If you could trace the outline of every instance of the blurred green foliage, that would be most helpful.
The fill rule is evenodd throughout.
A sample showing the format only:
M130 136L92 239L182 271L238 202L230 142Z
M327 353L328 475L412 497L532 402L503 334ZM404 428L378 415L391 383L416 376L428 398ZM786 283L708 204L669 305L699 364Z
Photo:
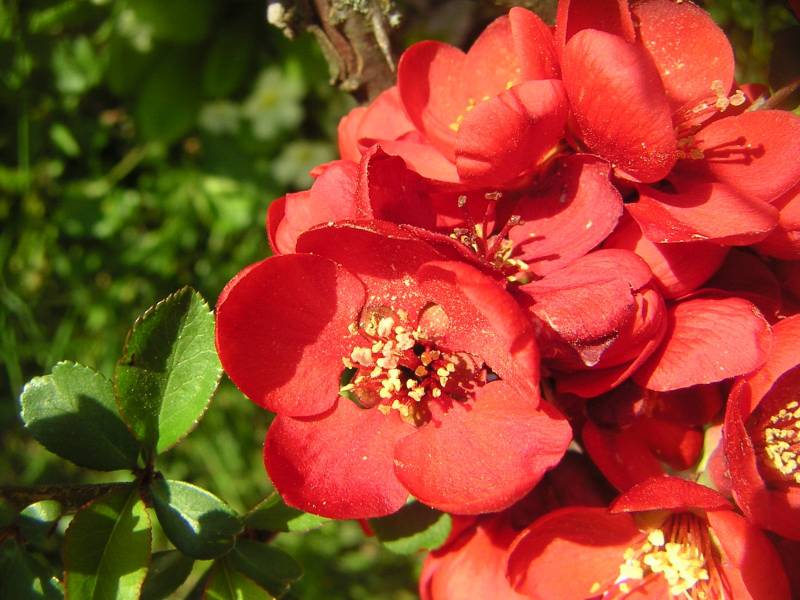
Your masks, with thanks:
M290 190L309 186L308 169L335 157L335 126L354 102L328 85L328 70L312 38L288 41L264 22L265 2L232 0L3 0L0 4L0 371L0 426L4 448L0 458L0 483L26 484L86 480L86 473L42 449L22 430L17 415L20 386L64 359L82 362L110 376L129 324L144 308L183 285L192 285L213 302L227 281L241 268L269 254L263 225L269 201ZM270 418L225 381L200 427L188 440L163 457L165 475L207 487L242 512L271 492L261 461L261 444ZM414 596L413 561L393 556L346 524L331 523L313 534L281 534L278 539L311 566L300 597L351 598L406 598ZM51 539L42 551L58 564L58 545ZM87 475L93 483L115 477L99 473ZM186 597L186 586L175 597Z
M64 359L82 362L110 376L130 322L146 307L184 285L192 285L212 302L235 272L269 253L263 226L268 202L288 191L309 186L308 169L335 156L335 124L354 102L328 85L328 71L313 40L305 37L289 42L264 22L265 0L0 0L0 430L4 444L0 459L0 483L54 483L80 480L86 474L42 449L20 428L17 400L22 384ZM249 402L226 380L197 431L163 458L167 477L191 481L216 493L238 511L246 511L271 491L261 460L261 446L270 416ZM275 542L302 563L307 573L291 594L300 599L413 599L419 560L389 554L351 522L331 523L311 532L280 534ZM737 80L785 85L800 74L797 21L780 0L707 0L704 4L732 38L737 56ZM431 36L463 40L479 27L464 16L481 1L430 2L430 11L405 31L408 39ZM56 563L59 547L51 541L41 550ZM104 481L109 476L97 473L90 481Z

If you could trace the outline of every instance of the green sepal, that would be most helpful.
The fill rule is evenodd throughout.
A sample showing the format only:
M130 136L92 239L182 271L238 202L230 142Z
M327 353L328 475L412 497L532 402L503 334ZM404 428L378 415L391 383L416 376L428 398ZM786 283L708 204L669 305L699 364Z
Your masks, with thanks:
M404 506L400 511L388 516L368 520L378 539L386 548L398 554L411 554L421 550L432 550L437 548L445 542L451 531L452 523L450 515L430 508L418 502L414 501Z
M236 536L242 529L242 523L237 514L223 501L206 490L182 481L158 479L151 484L149 488L153 506L163 530L175 547L190 557L198 559L210 559L224 555L234 546Z
M80 466L101 470L136 469L139 446L121 418L115 401L111 382L90 368L72 362L59 362L53 369L52 374L34 378L25 385L21 395L21 415L26 427L37 440L50 451Z
M122 356L115 370L114 385L122 414L139 440L152 451L161 453L179 442L198 422L207 408L223 371L214 346L214 317L209 307L198 293L187 286L148 309L135 323L127 338Z

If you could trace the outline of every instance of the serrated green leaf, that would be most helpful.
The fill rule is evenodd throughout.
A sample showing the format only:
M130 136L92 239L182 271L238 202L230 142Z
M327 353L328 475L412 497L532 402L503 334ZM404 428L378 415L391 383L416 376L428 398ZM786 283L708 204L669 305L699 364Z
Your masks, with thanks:
M235 536L242 530L242 524L237 514L223 501L206 490L185 482L159 479L151 484L150 491L154 507L160 523L170 541L185 554L193 558L204 559L216 558L228 552L234 546Z
M303 574L302 567L288 554L268 544L245 539L240 539L229 556L230 564L275 596L281 596L288 590L292 583L299 579Z
M307 531L321 526L330 519L304 512L286 505L277 492L273 492L249 512L245 518L248 527L269 531L300 532Z
M191 572L194 564L193 559L176 550L168 550L153 554L149 570L142 589L141 600L160 600L167 597L179 587L187 578Z
M28 553L12 540L6 540L0 547L0 598L18 600L61 600L64 596L61 584L50 571L49 565L35 555Z
M134 325L128 336L122 358L116 367L114 383L122 414L138 439L157 453L161 453L177 443L195 426L207 408L221 375L221 367L214 345L214 320L212 312L199 294L190 288L184 288L147 310Z
M50 451L81 466L101 470L113 470L137 467L139 446L120 417L115 401L111 382L98 373L87 367L73 363L63 362L56 365L50 375L35 378L26 384L21 395L21 416L26 426L35 438Z
M207 600L269 600L275 598L242 573L234 569L225 559L215 564L203 596Z
M60 517L62 513L62 508L61 503L55 500L44 500L32 504L28 506L19 513L19 524L20 532L25 540L30 541L40 541L46 537Z
M65 534L63 552L67 597L84 600L134 600L138 598L147 572L151 549L151 530L146 508L134 485L111 493L93 502L76 514Z
M411 554L423 549L428 550L436 549L446 541L452 526L451 518L448 514L437 511L417 502L413 502L403 507L400 511L386 517L370 519L370 524L377 537L386 548L398 554Z

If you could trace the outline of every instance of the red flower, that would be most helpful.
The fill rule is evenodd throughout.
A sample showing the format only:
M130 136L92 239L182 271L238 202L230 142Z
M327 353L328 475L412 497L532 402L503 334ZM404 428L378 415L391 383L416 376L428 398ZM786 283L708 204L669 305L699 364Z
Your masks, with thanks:
M733 511L725 499L714 491L694 483L670 477L659 477L635 486L616 500L609 511L601 508L561 508L540 518L521 534L513 546L508 565L508 574L515 589L534 599L580 600L597 597L652 599L683 597L694 599L749 598L756 600L789 599L788 584L777 553L763 533Z
M800 540L800 433L800 333L800 316L793 316L777 323L774 327L774 345L767 361L758 371L738 381L731 392L725 418L724 435L724 448L734 497L745 514L757 524L790 538Z
M771 206L800 182L800 163L793 159L800 150L800 119L786 111L740 111L750 102L742 90L732 90L733 60L729 42L707 14L690 3L677 3L666 0L646 0L632 5L638 25L638 42L605 31L582 29L570 37L562 56L563 82L575 116L576 132L583 145L613 163L618 175L635 181L640 199L627 207L650 241L665 243L711 240L724 245L746 245L765 239L778 224L778 208ZM786 217L786 230L796 230L790 208ZM583 22L576 7L569 22Z
M447 261L431 246L389 224L323 226L299 237L297 253L271 258L245 269L226 288L218 301L217 344L224 367L237 386L255 402L277 413L265 441L265 462L270 478L289 504L310 512L338 518L365 518L393 513L404 504L409 493L430 506L458 513L475 513L503 509L522 497L563 454L571 438L569 425L538 397L538 357L529 320L500 284L466 263Z
M513 590L506 576L506 565L510 546L521 530L533 520L549 511L562 506L606 506L610 498L609 489L592 465L583 455L568 452L556 468L549 472L532 492L513 506L498 514L484 515L465 523L463 518L455 517L454 533L444 546L429 554L424 563L419 585L421 600L458 600L469 597L508 600L519 600L525 596Z
M456 167L458 181L482 185L500 185L532 170L558 143L563 133L567 116L566 98L559 80L555 46L549 29L534 13L514 7L507 16L500 17L487 27L466 54L454 47L438 42L426 41L416 44L405 51L398 65L398 85L403 105L411 121L433 146Z

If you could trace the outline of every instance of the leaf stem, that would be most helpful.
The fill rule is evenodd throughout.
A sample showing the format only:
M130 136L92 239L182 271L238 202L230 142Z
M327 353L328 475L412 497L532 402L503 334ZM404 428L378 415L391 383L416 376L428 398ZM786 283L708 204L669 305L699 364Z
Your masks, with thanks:
M57 500L62 504L64 512L75 511L87 503L113 491L135 485L135 482L115 482L102 484L71 484L49 485L20 486L8 485L0 486L0 498L19 508L23 508L35 502L50 499Z

